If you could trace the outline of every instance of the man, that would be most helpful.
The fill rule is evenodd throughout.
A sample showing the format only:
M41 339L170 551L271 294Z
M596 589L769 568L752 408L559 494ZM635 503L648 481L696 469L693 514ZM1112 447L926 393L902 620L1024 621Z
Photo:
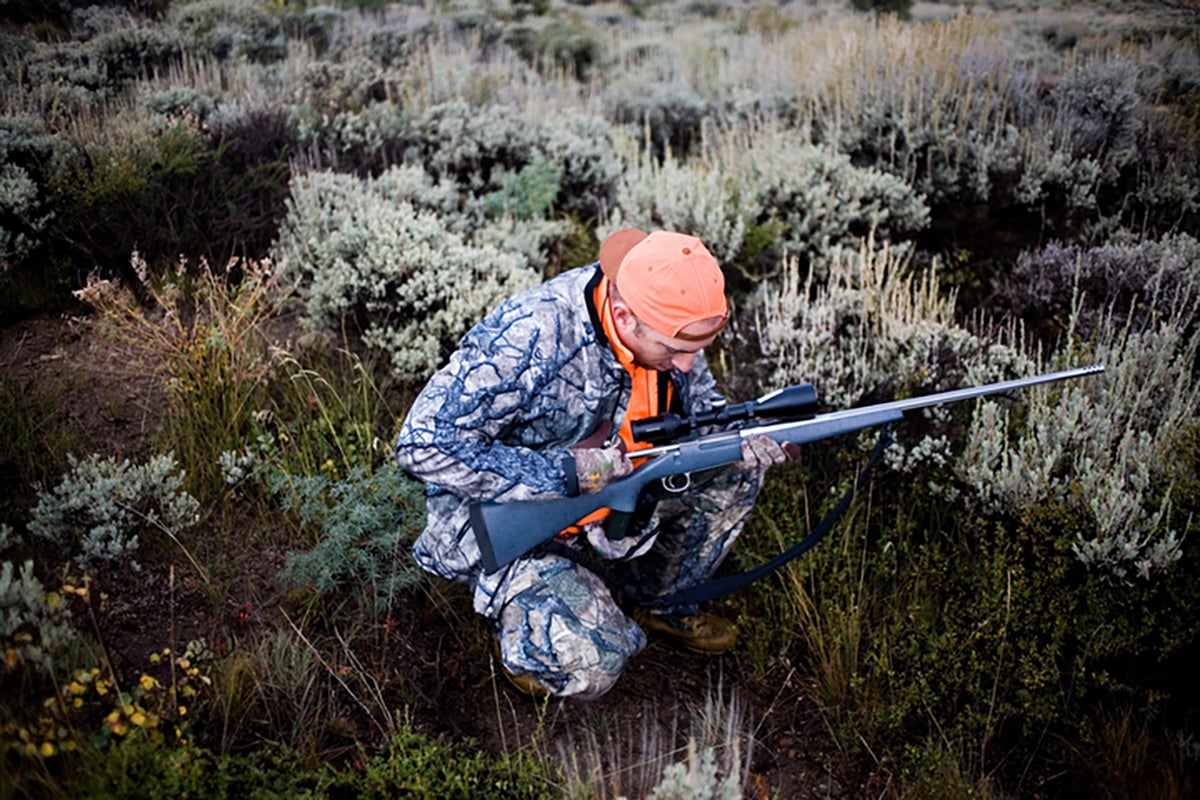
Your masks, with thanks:
M736 630L725 620L692 607L661 608L629 618L596 572L556 552L532 552L492 574L484 574L468 515L469 502L551 499L596 491L635 468L629 457L641 445L632 441L630 422L668 412L691 414L710 410L716 384L701 352L723 329L729 313L720 266L698 238L675 232L623 229L609 236L601 246L598 263L569 271L506 301L466 334L449 363L433 376L414 403L399 436L395 455L403 468L427 483L427 526L413 548L417 560L427 571L474 586L474 609L494 622L504 673L523 692L590 699L608 692L625 666L646 644L645 627L696 651L723 652L736 642ZM600 521L589 521L557 538L581 549L588 542L598 557L619 563L645 598L661 597L711 578L751 512L766 467L787 460L792 453L765 436L743 443L744 462L695 475L689 490L660 500L623 540L608 541Z

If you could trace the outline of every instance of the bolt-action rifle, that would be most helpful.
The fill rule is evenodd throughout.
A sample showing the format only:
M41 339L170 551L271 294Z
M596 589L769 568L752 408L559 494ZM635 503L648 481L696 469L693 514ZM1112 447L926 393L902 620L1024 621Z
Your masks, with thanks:
M470 504L470 522L479 545L483 567L490 574L603 507L610 510L605 530L610 539L622 538L644 490L659 481L666 492L684 492L690 485L690 473L742 461L742 440L764 434L782 443L804 444L897 421L905 412L1103 372L1102 364L827 413L817 413L817 395L811 383L792 386L740 405L728 406L686 418L670 414L632 423L634 440L649 442L655 446L629 453L632 458L648 459L627 475L591 494L541 501L477 502ZM726 429L702 436L699 430L713 426Z

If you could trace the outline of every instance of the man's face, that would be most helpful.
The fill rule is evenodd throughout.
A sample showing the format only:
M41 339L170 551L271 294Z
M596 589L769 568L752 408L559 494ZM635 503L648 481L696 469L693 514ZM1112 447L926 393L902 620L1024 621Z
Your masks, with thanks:
M681 332L690 338L684 339L668 337L639 322L628 309L622 306L614 306L614 313L617 323L617 330L623 344L633 354L635 363L645 368L661 371L676 369L686 373L691 369L698 353L713 342L725 323L719 318L691 324Z

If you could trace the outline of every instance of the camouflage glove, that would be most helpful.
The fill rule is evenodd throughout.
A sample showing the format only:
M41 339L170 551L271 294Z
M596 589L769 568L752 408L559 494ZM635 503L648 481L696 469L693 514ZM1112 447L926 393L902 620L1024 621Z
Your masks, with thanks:
M793 460L799 455L799 446L790 442L781 445L770 437L765 435L758 435L746 438L741 443L743 459L743 465L748 469L763 469Z
M613 481L630 473L634 467L625 454L623 444L619 442L614 447L588 447L576 448L572 450L575 461L579 489L582 494L594 494Z

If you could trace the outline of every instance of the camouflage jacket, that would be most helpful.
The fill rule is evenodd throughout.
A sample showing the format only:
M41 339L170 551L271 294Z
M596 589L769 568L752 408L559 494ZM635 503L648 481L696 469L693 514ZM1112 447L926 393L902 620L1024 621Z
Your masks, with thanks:
M597 264L569 271L505 301L467 333L445 367L434 374L415 401L401 429L395 451L400 466L427 484L427 525L412 550L421 567L444 577L476 584L475 610L492 617L491 600L506 570L487 576L481 572L478 547L468 522L469 501L548 499L575 494L577 478L570 448L593 433L604 420L610 420L614 431L620 428L629 398L630 376L617 359L602 328L592 296L602 274ZM670 373L684 412L707 411L716 386L702 353L688 373Z

